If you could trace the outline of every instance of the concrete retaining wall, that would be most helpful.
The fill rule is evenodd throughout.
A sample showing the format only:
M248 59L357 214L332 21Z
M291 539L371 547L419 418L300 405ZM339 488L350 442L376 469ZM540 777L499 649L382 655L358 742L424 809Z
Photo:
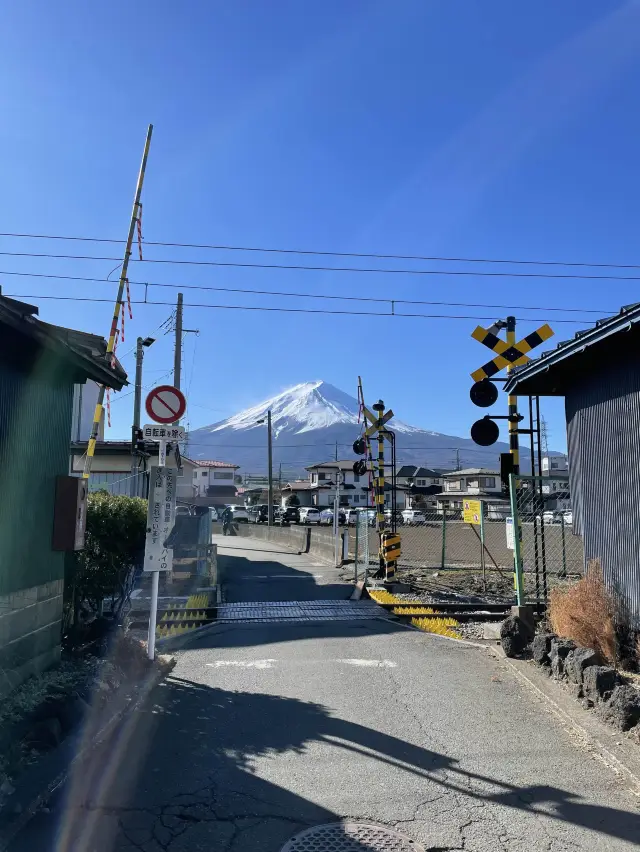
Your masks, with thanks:
M333 533L329 530L315 529L293 525L289 527L274 526L270 528L266 525L248 524L233 524L232 535L259 539L283 545L298 553L308 553L329 562L333 562L335 555L335 541ZM222 533L221 525L213 524L220 527ZM344 531L340 534L344 537Z
M55 580L37 586L0 596L0 697L5 695L29 677L40 673L56 663L60 657L61 625L63 605L63 580Z

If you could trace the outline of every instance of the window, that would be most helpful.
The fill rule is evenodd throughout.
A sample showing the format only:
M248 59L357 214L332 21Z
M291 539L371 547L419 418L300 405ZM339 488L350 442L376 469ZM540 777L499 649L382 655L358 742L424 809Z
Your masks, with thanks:
M354 473L353 478L354 483L356 483L360 481L360 477L359 475Z
M446 482L445 491L461 491L461 480L452 480Z
M318 474L318 480L322 481L326 479L326 473L322 472L321 472L319 473Z
M468 488L479 488L480 486L480 479L478 478L474 478L472 479L468 479L466 484Z
M481 486L485 488L495 488L495 477L481 477L479 481Z
M312 483L316 483L317 481L317 472L316 474L315 472L311 474L311 481Z
M208 471L202 471L201 473L201 477L207 477L208 475Z
M426 480L424 479L417 479L416 482L417 486L420 487L425 487L426 485Z
M226 480L233 479L233 472L216 471L213 475L213 479L222 479Z
M354 494L353 497L353 503L359 503L360 501L360 495L358 494Z

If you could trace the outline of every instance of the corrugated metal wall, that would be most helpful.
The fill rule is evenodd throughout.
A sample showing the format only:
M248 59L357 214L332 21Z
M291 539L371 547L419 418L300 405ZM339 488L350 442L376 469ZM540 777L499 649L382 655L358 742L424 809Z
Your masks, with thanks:
M8 366L0 366L0 594L6 594L64 577L63 553L52 552L51 546L56 476L69 472L69 440L72 416L72 380L58 381L56 368L50 356L42 356L27 376Z
M574 517L574 531L582 534L586 560L600 558L606 578L625 598L636 620L640 625L640 356L623 364L608 365L599 372L578 380L566 397L566 408L570 465L570 480Z

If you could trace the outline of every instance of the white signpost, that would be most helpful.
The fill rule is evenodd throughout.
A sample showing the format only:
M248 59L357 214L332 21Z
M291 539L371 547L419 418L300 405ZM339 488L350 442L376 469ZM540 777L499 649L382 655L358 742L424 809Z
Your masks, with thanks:
M186 409L186 400L180 390L172 386L164 385L152 390L147 396L145 406L148 415L154 423L143 426L143 436L145 440L156 441L159 445L159 465L151 467L144 563L144 571L152 573L148 644L148 657L153 660L155 653L155 642L159 581L159 572L172 570L173 551L164 545L175 524L177 471L166 467L166 449L168 441L178 442L185 439L185 430L177 424Z

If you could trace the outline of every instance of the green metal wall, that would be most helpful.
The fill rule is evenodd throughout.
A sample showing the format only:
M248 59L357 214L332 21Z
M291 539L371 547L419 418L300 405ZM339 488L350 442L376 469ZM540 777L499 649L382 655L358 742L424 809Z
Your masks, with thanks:
M73 385L71 377L60 378L60 369L44 356L27 375L11 367L0 366L0 596L64 577L64 554L51 550L56 476L68 474L69 465L69 446L71 430Z

